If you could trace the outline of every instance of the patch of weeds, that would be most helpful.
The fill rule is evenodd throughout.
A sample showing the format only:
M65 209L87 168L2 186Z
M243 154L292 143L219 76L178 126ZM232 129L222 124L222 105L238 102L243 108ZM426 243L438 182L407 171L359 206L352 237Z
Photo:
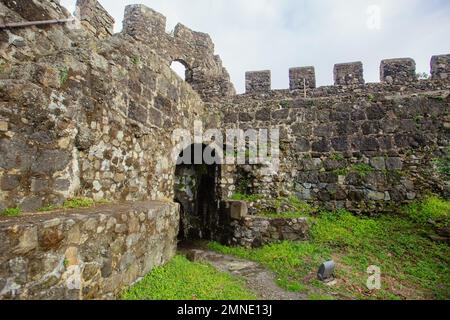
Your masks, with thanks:
M93 200L88 198L75 198L73 199L69 199L64 202L61 206L50 205L43 207L38 210L40 212L49 212L57 210L68 209L88 208L96 205L107 204L111 201L104 199L96 201Z
M305 217L305 213L301 212L290 212L276 213L268 212L264 212L260 214L260 216L269 218L274 219L294 219L303 218Z
M6 61L5 61L2 59L0 59L0 73L3 73L4 72L6 68L6 63L7 65Z
M75 199L70 199L65 201L62 207L62 208L66 209L70 209L85 208L91 207L95 205L95 201L91 199L85 198L73 198Z
M446 153L442 158L435 159L434 158L433 163L436 167L438 171L438 173L446 177L447 180L450 181L450 143L447 148Z
M330 160L337 161L341 161L345 160L344 156L340 153L333 153L332 155L331 153Z
M435 196L431 196L421 201L417 201L405 208L405 213L413 222L424 225L429 223L430 221L443 223L446 227L450 227L450 201L443 200Z
M416 78L419 80L426 80L430 79L430 75L428 73L424 72L418 72L420 73L416 73Z
M178 255L166 265L161 267L157 267L140 282L122 294L121 298L124 300L255 300L258 298L254 294L246 289L243 281L226 273L217 271L214 267L205 264L188 261L185 257Z
M230 200L240 201L255 202L263 199L266 197L263 195L248 195L240 193L234 193L230 198Z
M414 119L414 120L416 124L417 129L420 129L423 121L424 120L424 116L420 115L417 115Z
M429 97L432 99L437 100L442 102L446 100L445 99L443 96L437 96L433 97Z
M60 207L52 205L48 205L48 206L43 207L37 210L40 212L48 212L56 210L60 208Z
M331 296L318 294L312 294L308 295L308 300L319 301L335 300L335 298Z
M135 55L135 57L134 55L131 59L132 64L137 65L139 65L141 61L140 57Z
M364 163L360 163L352 166L351 170L357 173L362 177L366 177L366 176L374 171L374 169L369 165Z
M0 213L1 216L11 217L15 217L19 216L22 212L20 208L18 207L14 207L16 208L8 208L4 210Z
M347 176L349 174L349 170L346 168L342 168L344 169L337 169L333 171L336 175L341 176Z
M60 84L63 85L65 84L68 79L69 73L69 71L67 67L64 67L59 70L59 76Z
M286 109L290 107L290 102L288 100L284 100L280 102L281 107L284 109Z
M372 94L368 94L368 101L370 102L374 102L375 100L375 96Z
M67 269L69 265L69 260L68 259L64 259L63 263L65 268Z

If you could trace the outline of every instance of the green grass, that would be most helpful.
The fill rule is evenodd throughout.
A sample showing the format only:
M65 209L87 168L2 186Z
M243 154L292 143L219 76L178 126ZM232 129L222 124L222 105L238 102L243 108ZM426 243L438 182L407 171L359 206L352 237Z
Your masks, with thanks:
M106 204L110 202L108 200L104 200L94 201L93 199L85 198L72 198L74 199L69 199L64 202L62 206L59 206L49 205L38 210L40 212L48 212L63 209L68 209L89 208L99 204Z
M369 165L364 163L360 163L352 166L351 170L354 172L357 172L360 176L364 177L374 171L374 169Z
M286 242L276 243L256 249L232 248L223 246L217 243L210 243L209 248L222 253L233 255L258 262L276 273L279 285L284 289L296 291L304 291L305 287L320 290L322 295L337 295L342 298L373 299L450 299L450 278L448 271L450 260L450 251L447 244L434 242L428 238L429 229L422 224L430 217L445 218L447 223L450 203L436 198L429 198L406 208L406 213L398 215L387 215L375 218L359 217L345 211L320 213L313 221L311 228L311 240L306 242ZM316 280L316 273L320 263L333 258L337 264L336 276L338 281L336 286L329 287ZM372 265L380 266L382 273L382 290L368 291L366 284L368 277L367 268Z
M438 173L446 177L447 181L450 181L450 142L447 148L444 156L440 158L434 159L434 161L433 162L437 169Z
M70 199L65 201L62 207L65 209L69 209L86 208L91 207L95 205L95 201L91 199L87 198L73 198L75 199Z
M365 177L374 171L373 167L367 164L363 163L359 163L352 166L348 168L343 168L334 170L333 172L338 175L341 176L346 176L350 173L353 172L358 174L362 177L364 178Z
M409 218L413 221L421 225L425 225L431 222L439 224L443 224L442 227L450 227L449 221L450 209L450 201L445 201L435 196L431 196L422 201L418 201L414 203L407 207L405 211Z
M59 76L60 84L63 85L68 79L69 71L67 67L64 67L59 70Z
M349 174L349 170L346 168L344 169L338 169L334 170L334 173L339 176L347 176Z
M267 197L263 195L248 195L240 193L234 193L230 198L230 200L240 201L255 202L263 199Z
M318 301L325 300L323 301L330 300L336 300L333 297L325 295L315 294L312 294L308 295L308 300L313 300Z
M276 213L264 212L259 215L260 216L275 219L292 219L303 218L307 216L307 214L303 212L290 212Z
M283 109L286 109L290 107L290 101L286 100L282 101L281 100L280 104Z
M3 210L0 214L2 216L12 217L16 217L20 215L22 211L21 210L19 207L14 207L16 208L10 208Z
M3 73L5 69L6 65L6 61L5 61L2 59L0 59L0 73Z
M133 56L131 59L132 64L137 65L139 65L141 61L140 57L138 56Z
M121 295L123 300L129 300L257 300L256 296L245 288L243 282L239 279L235 278L228 274L220 272L211 266L199 263L195 263L188 261L185 257L178 255L170 262L165 266L156 268L140 282Z
M40 212L48 212L56 210L62 208L57 206L52 205L48 205L48 206L43 207L37 210Z
M332 155L331 153L330 160L337 161L341 161L345 160L345 157L340 153L333 153Z

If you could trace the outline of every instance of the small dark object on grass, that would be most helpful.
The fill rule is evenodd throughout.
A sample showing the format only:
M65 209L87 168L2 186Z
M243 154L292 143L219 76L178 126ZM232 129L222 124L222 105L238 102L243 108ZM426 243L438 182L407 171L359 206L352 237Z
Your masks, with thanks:
M326 262L321 265L318 272L318 279L324 282L329 282L333 280L334 280L335 262L331 260Z

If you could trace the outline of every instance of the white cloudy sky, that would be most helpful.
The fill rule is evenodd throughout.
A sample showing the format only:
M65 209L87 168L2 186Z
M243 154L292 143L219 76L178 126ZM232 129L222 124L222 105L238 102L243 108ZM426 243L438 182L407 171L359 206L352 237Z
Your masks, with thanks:
M429 60L432 55L450 53L450 1L446 0L131 0L100 0L101 4L116 18L116 31L121 31L124 7L128 4L142 3L164 14L168 19L168 31L180 22L195 30L209 33L216 45L216 53L220 54L239 93L244 91L244 71L271 69L273 88L278 89L288 88L288 70L290 67L315 65L318 85L328 85L333 83L333 64L343 62L360 61L364 63L366 82L377 82L379 78L379 62L385 58L410 57L416 59L418 71L429 73ZM372 19L367 9L376 5L380 10L380 25L377 29L376 18ZM72 10L76 0L61 0L62 4Z

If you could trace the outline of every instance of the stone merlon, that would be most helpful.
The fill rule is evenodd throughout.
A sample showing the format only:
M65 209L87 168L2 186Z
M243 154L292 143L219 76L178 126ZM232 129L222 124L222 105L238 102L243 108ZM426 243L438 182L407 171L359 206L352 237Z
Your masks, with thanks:
M414 60L410 58L401 58L397 59L387 59L382 61L380 67L380 80L387 83L392 84L402 84L415 81L417 80L416 71L416 64Z

